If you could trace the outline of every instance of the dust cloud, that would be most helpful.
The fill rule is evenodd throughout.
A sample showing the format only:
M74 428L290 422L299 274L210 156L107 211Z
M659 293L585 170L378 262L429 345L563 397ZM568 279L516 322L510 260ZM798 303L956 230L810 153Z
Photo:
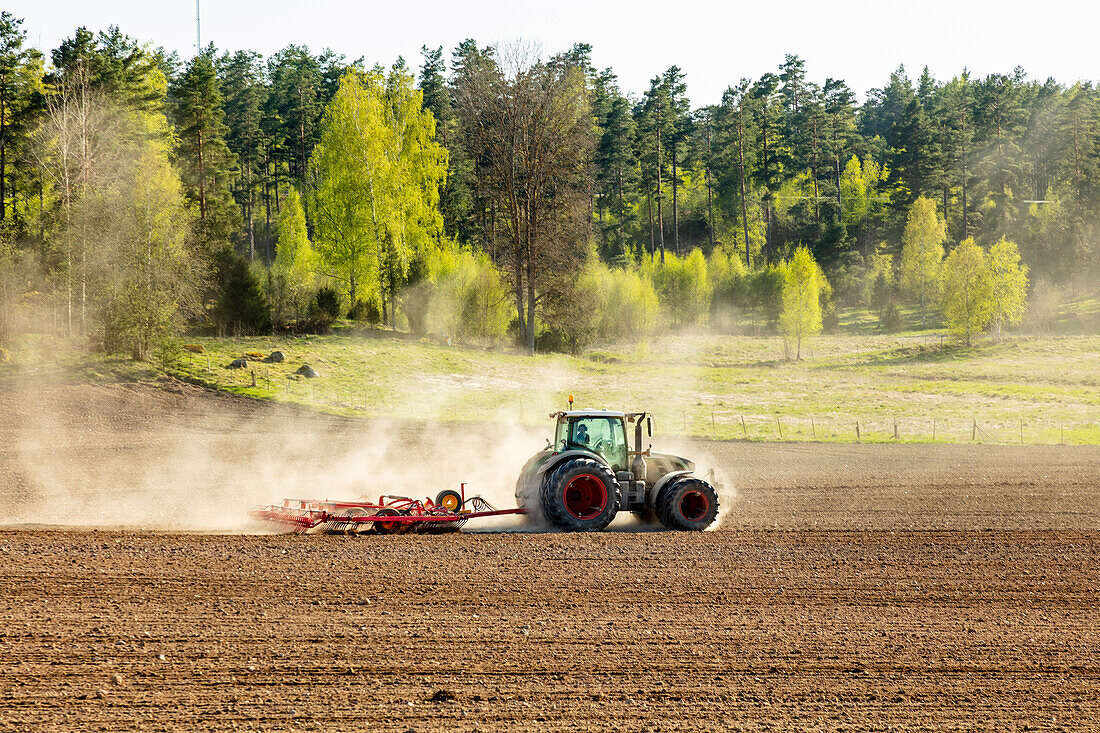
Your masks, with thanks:
M233 397L169 380L156 384L89 385L71 375L30 373L0 382L0 526L30 525L210 532L257 531L246 515L250 508L292 499L376 499L383 494L424 498L465 484L466 496L479 495L498 508L515 507L514 484L525 461L544 446L553 429L544 405L555 404L573 387L585 382L566 360L548 359L528 385L538 383L540 395L525 388L526 416L506 408L466 422L442 421L457 402L480 387L477 376L438 377L419 385L411 377L403 388L416 393L418 419L414 421L340 418L282 404ZM720 465L700 452L700 444L664 439L657 425L654 450L677 453L695 460L701 477ZM466 530L511 531L534 529L525 518L512 516L472 521ZM722 513L732 504L732 478L719 472L713 477L722 494ZM624 512L611 528L629 531L653 528ZM577 407L622 407L590 404L579 393ZM688 364L699 355L680 353Z

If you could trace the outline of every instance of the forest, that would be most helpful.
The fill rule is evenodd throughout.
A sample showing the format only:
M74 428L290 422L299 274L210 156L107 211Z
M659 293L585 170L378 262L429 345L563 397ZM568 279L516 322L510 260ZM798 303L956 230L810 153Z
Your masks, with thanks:
M646 90L623 90L612 69L596 69L585 43L547 57L520 43L489 47L468 39L449 51L425 46L415 66L400 58L387 67L293 44L270 56L206 47L187 61L112 27L96 33L80 27L47 56L29 46L21 19L0 14L0 346L21 332L81 336L96 348L145 358L162 341L184 331L235 334L323 332L338 319L481 342L512 342L529 350L572 350L598 339L640 338L658 328L700 326L784 333L796 355L803 337L837 327L836 309L861 305L877 312L883 330L901 329L897 305L906 303L965 337L1020 322L1028 297L1095 282L1100 270L1100 95L1091 83L1030 80L1023 68L975 79L964 69L948 81L900 68L861 98L842 79L815 80L796 54L757 79L734 78L717 105L693 106L685 73L675 66L656 73Z

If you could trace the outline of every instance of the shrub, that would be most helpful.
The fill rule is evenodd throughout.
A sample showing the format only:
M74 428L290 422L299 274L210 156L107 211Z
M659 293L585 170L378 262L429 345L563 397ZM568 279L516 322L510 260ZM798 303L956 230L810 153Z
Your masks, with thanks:
M216 261L219 291L212 317L220 332L236 335L251 335L269 332L271 324L270 313L267 301L258 278L247 260L228 249L224 249L217 254Z
M879 320L881 329L886 333L895 333L902 330L903 323L900 311L895 302L889 302L879 312Z

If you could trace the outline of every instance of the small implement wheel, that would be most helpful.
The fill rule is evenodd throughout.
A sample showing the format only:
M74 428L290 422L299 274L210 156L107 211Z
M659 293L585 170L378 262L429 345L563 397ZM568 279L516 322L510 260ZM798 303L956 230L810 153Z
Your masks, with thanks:
M462 498L460 493L453 490L441 490L435 498L435 504L440 507L448 511L455 512L459 511L462 505Z
M375 532L386 535L404 533L408 528L408 523L402 522L394 522L374 521ZM374 516L378 517L387 516L401 516L397 510L390 508L382 508L377 511Z
M543 514L555 528L567 531L600 531L607 527L617 513L619 506L619 487L614 475L606 465L589 458L577 458L564 461L553 469L544 477L540 492L540 503Z
M674 480L662 488L657 497L655 506L657 517L664 526L670 529L684 531L698 531L706 529L715 521L718 511L718 496L716 490L709 483L694 477L687 476Z

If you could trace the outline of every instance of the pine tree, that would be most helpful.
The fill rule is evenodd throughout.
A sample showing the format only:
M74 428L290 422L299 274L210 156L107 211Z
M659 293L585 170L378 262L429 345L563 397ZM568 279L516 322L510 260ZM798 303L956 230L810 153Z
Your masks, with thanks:
M844 207L841 183L841 177L855 131L854 95L844 81L828 78L823 88L824 102L824 111L827 121L827 131L824 137L823 147L833 173L832 180L835 187L835 221L842 222Z
M1021 153L1018 143L1024 119L1024 112L1021 106L1021 91L1022 71L1015 75L992 74L979 83L976 90L976 141L983 152L980 168L983 180L980 192L984 212L981 236L984 241L993 241L1009 231L1011 221L1018 216L1018 195L1021 185Z
M752 264L748 217L748 199L755 162L755 128L749 80L743 78L738 86L728 88L715 115L718 167L720 172L717 183L719 207L729 219L740 224L745 251L745 268L751 269Z
M651 80L650 86L636 112L639 149L638 155L641 162L642 177L647 195L647 204L650 214L650 253L659 251L662 261L665 252L664 211L664 186L668 178L667 165L670 140L673 134L673 116L666 79L661 75ZM654 225L654 203L657 223Z
M673 240L674 251L680 255L679 234L679 212L678 193L680 181L680 166L686 150L686 141L690 134L690 104L686 97L685 73L678 67L673 65L663 75L664 86L667 91L668 97L669 131L667 147L671 165Z
M765 224L765 256L772 259L778 249L774 230L774 194L783 180L782 162L785 152L782 139L783 119L783 108L776 96L779 80L774 74L766 73L754 84L751 91L754 101L753 107L756 117L758 149L755 156L757 163L754 173L755 184L762 189Z
M29 136L43 107L42 88L42 56L37 50L24 48L26 33L21 27L22 19L17 19L10 12L4 11L0 13L0 226L9 220L8 194L12 195L11 215L15 215L14 188L14 177L9 169L11 162L29 163Z
M627 254L626 233L628 226L632 224L634 192L640 182L635 151L637 128L631 113L630 103L619 91L613 74L608 70L600 79L597 88L604 101L598 108L597 117L600 133L596 149L596 175L602 210L606 206L613 214L606 228L610 246L606 249L614 256L622 257Z
M249 260L254 260L256 247L255 220L256 187L264 178L264 140L261 126L263 106L267 91L263 84L263 69L260 55L251 51L239 51L231 55L227 52L218 61L219 82L224 95L223 105L227 127L225 135L227 146L240 163L240 174L234 186L235 197L244 217Z
M220 88L214 62L214 47L210 46L192 59L171 89L172 115L179 140L177 157L188 200L196 208L199 240L210 253L232 247L233 240L239 234L241 222L240 211L231 194L231 184L237 175L237 159L226 144L227 127Z

